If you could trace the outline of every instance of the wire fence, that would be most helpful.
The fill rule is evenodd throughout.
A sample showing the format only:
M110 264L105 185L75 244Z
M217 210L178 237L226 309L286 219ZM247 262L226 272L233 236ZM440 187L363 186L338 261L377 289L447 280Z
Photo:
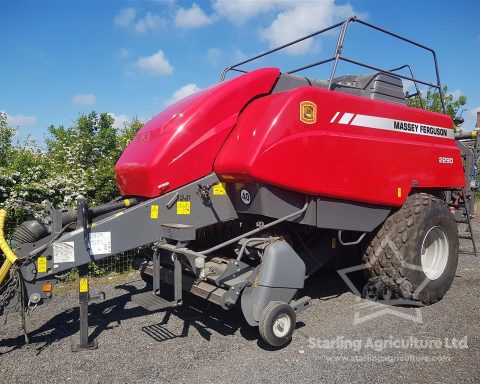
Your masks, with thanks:
M137 250L128 250L130 251L123 252L119 254L110 256L98 261L89 263L88 266L88 276L92 278L108 276L122 274L130 272L134 270L132 263L135 258L140 252ZM75 281L79 277L77 268L74 268L64 275L59 279L65 282Z

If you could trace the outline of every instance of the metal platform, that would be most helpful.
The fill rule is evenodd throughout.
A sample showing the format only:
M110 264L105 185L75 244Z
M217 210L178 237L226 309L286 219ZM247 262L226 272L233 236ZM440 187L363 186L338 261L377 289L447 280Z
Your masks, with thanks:
M134 295L131 298L133 302L140 306L149 311L155 311L172 307L175 307L176 305L175 301L169 301L157 295L150 291Z

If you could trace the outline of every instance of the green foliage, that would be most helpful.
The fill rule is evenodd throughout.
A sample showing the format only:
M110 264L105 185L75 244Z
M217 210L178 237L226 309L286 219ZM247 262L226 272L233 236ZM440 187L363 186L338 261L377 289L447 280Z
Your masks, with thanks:
M9 213L6 230L7 236L23 221L31 218L32 212L26 210L24 202L39 203L47 200L57 207L74 206L76 197L81 194L88 198L90 204L95 205L110 201L118 196L118 192L114 171L115 162L143 124L136 117L119 129L114 128L114 118L106 113L92 112L86 115L81 115L71 127L53 126L48 127L49 135L46 139L46 148L42 148L29 139L21 143L13 143L16 131L8 125L7 116L0 112L0 207L8 209ZM88 267L91 274L97 276L104 275L111 270L91 262ZM78 269L73 269L64 276L63 281L75 281L78 277ZM123 272L125 268L121 267L118 272Z
M88 267L90 275L97 276L104 276L106 273L106 269L98 264L92 262L88 264Z
M6 166L8 159L9 155L12 150L12 139L15 133L14 129L9 127L7 121L7 117L5 113L0 112L0 167Z
M461 94L458 98L448 92L448 89L445 85L442 90L446 113L452 117L452 119L457 116L458 111L467 103L467 98ZM436 112L443 113L443 111L439 91L433 88L424 93L420 96L422 101L423 105L427 110ZM407 105L411 107L421 108L421 104L418 96L407 99Z
M57 207L74 206L76 197L81 194L88 198L91 205L107 202L119 196L114 173L114 166L125 147L142 125L138 119L134 118L120 129L113 128L114 121L113 117L105 113L92 112L86 115L81 115L72 127L52 126L48 127L49 135L46 139L46 148L42 148L33 141L28 139L21 143L12 143L16 131L8 126L6 115L0 113L0 206L9 210L10 220L18 223L25 219L26 212L22 210L23 202L40 203L47 200Z

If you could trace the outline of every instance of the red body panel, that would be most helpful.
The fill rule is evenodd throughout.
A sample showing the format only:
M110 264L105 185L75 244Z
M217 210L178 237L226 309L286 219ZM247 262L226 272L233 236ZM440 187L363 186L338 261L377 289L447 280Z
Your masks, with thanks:
M453 137L452 121L449 116L415 109L400 105L312 87L303 87L256 99L242 113L235 128L220 152L215 162L214 171L228 181L262 182L309 194L385 205L398 206L402 204L415 182L420 188L435 187L444 188L465 186L461 156L453 138L420 134L368 127L357 122L357 117L370 125L393 124L392 120L416 123L418 132L426 125L440 128L441 134ZM311 125L300 121L300 104L303 100L315 103L317 107L317 121Z
M122 195L134 195L152 197L187 184L212 172L214 160L226 138L235 124L239 113L252 98L270 92L279 74L279 69L268 68L255 71L219 84L186 98L166 109L149 122L140 130L119 159L115 169L118 185ZM164 185L163 189L158 187Z

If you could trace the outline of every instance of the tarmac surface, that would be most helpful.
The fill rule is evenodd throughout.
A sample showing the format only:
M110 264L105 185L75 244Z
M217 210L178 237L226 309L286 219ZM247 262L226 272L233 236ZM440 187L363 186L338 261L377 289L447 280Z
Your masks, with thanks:
M137 274L130 275L126 281L96 287L106 293L106 300L90 307L90 332L98 341L98 349L73 353L70 349L72 343L78 342L78 326L77 293L70 291L55 297L52 302L37 308L27 317L30 345L25 345L20 329L20 316L12 313L5 325L0 317L0 376L5 383L217 383L297 383L359 383L363 382L404 383L476 383L480 382L480 297L478 293L480 282L480 258L461 253L454 283L442 301L428 307L399 308L386 306L361 299L351 291L335 271L326 271L313 276L307 283L305 293L313 298L312 307L298 315L297 326L292 342L281 350L272 349L259 340L258 330L247 325L239 310L225 311L187 294L184 298L184 306L173 310L150 313L130 302L130 295L146 287ZM472 252L471 242L462 239L460 246L462 252ZM474 233L480 245L480 222L476 221Z

